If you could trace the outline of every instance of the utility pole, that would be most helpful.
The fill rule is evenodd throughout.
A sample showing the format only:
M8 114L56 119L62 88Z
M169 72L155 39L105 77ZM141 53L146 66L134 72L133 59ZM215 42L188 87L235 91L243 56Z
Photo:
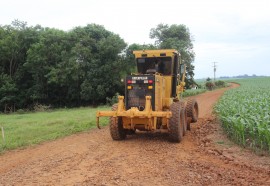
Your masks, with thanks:
M214 83L216 79L216 66L217 68L216 63L218 62L213 62L214 66L213 64L214 70Z

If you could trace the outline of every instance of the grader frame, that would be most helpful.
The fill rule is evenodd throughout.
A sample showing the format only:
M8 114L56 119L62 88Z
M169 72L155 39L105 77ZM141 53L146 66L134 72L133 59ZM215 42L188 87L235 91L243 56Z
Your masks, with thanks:
M137 73L126 77L125 84L125 96L118 96L118 103L112 107L112 111L99 111L96 113L98 129L99 127L99 117L110 117L110 131L111 135L114 140L121 140L125 139L127 134L134 134L136 130L147 131L155 131L161 129L167 130L171 141L180 142L187 129L190 129L190 122L196 122L198 118L198 104L196 100L192 100L184 101L180 95L184 91L186 70L185 65L181 63L180 55L175 49L166 49L162 50L148 50L134 51L133 54L135 55L138 71Z

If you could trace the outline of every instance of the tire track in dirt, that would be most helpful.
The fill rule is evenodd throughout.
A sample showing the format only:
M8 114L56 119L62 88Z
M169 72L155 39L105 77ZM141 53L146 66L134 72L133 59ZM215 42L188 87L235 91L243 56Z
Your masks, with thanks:
M265 156L258 156L248 150L239 147L228 140L223 134L220 126L212 114L212 108L214 104L227 88L205 93L197 96L200 112L198 124L192 124L192 130L187 133L183 140L180 144L169 143L167 133L148 133L140 132L136 135L128 136L125 141L113 141L109 134L109 128L106 127L100 130L96 129L87 132L74 135L25 149L11 151L6 153L0 157L0 185L270 185L270 158ZM233 83L233 87L238 86Z

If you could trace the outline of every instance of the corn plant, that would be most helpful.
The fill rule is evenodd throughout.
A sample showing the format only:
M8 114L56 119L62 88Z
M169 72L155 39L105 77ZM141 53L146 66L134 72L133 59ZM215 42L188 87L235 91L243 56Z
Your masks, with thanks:
M253 148L257 148L270 151L270 86L270 78L255 78L251 79L247 79L237 80L236 82L242 85L238 88L227 91L217 104L215 107L215 110L218 115L223 126L229 137L230 137L240 144L244 146L249 146Z

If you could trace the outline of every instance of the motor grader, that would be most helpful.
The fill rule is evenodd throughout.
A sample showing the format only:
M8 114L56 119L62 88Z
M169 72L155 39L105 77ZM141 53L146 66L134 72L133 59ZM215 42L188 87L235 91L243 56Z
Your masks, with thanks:
M119 96L117 104L113 105L111 111L99 111L96 113L98 129L99 127L99 117L110 117L109 122L110 133L113 140L122 140L126 138L126 135L134 134L136 130L143 131L155 131L166 130L169 134L169 139L174 142L180 142L185 134L186 130L190 130L190 123L198 121L198 104L195 99L183 100L181 95L184 90L185 82L186 66L181 61L180 54L177 50L171 49L166 49L162 50L147 50L133 51L137 66L137 73L126 76L124 81L125 85L125 96Z

